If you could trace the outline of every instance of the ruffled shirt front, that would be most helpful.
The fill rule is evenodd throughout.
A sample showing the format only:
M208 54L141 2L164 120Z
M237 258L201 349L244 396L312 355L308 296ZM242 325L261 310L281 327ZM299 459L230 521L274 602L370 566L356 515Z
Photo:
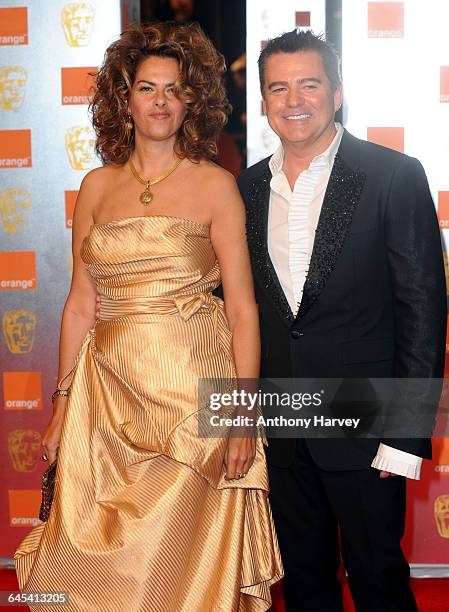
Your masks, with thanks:
M270 183L271 191L268 220L268 250L281 285L295 317L301 302L304 283L306 278L318 223L324 197L336 154L343 134L343 129L340 124L336 124L337 133L326 151L314 158L307 169L298 175L292 192L283 168L284 152L281 144L268 163L273 177Z

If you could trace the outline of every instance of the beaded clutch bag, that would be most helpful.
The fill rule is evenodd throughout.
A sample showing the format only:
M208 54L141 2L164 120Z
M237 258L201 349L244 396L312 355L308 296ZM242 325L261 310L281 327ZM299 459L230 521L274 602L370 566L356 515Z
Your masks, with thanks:
M45 523L48 519L53 499L56 476L57 462L56 459L45 471L42 478L42 487L41 485L42 498L39 515L39 519Z

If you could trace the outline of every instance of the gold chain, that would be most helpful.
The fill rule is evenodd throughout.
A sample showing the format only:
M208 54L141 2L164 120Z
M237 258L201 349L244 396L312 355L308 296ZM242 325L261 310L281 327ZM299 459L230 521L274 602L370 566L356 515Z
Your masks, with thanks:
M139 199L141 203L145 206L149 205L153 199L153 194L150 189L150 186L154 185L160 182L168 177L172 173L173 173L183 160L178 158L170 168L161 175L153 179L146 180L139 175L131 159L128 160L128 164L133 175L141 184L145 185L145 189L140 195Z

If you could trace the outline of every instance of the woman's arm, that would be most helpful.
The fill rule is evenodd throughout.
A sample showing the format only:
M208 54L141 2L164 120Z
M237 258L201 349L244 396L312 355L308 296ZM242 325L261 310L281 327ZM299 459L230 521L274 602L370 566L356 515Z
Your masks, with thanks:
M73 271L70 290L64 308L62 316L59 349L58 388L61 382L61 388L68 388L71 381L70 373L87 331L95 324L95 298L96 292L93 280L85 268L80 255L82 241L86 237L93 222L92 212L99 191L98 182L94 171L86 175L81 186L77 200L73 219L72 234ZM56 397L53 407L53 414L49 423L43 434L42 444L51 463L55 460L67 402L67 397Z
M225 309L230 328L233 334L233 341L232 345L238 379L257 379L259 375L260 359L260 343L258 313L254 292L250 262L246 238L245 217L244 206L233 176L220 170L220 186L214 185L215 193L220 193L219 201L214 204L212 213L211 240L220 265L224 295ZM225 461L227 470L226 479L236 478L238 474L246 474L253 463L255 452L255 440L253 435L246 438L233 437L231 432Z

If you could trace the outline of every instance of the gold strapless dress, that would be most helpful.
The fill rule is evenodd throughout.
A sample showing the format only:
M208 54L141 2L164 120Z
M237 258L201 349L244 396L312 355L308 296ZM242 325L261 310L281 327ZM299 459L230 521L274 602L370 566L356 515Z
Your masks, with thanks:
M210 240L208 227L188 219L164 216L124 218L103 225L93 225L80 253L103 299L100 319L84 340L74 372L58 454L58 472L53 505L48 522L33 528L14 554L21 591L67 591L70 604L50 607L63 612L258 612L271 608L270 585L282 578L282 566L267 495L268 487L263 441L258 438L256 459L245 479L225 481L223 459L227 439L198 437L198 378L234 378L231 337L221 300L210 294L220 284L220 270ZM32 611L50 610L49 606L33 605Z

